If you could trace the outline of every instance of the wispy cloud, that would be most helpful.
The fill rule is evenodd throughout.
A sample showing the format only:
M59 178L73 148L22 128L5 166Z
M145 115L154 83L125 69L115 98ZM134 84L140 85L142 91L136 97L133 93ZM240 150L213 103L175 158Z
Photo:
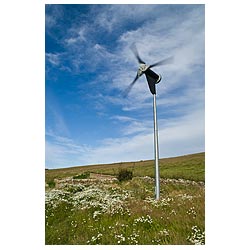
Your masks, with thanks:
M121 135L124 136L129 136L137 134L147 133L151 132L152 122L144 119L138 119L126 116L114 116L110 118L115 121L117 120L120 123L124 125L121 129Z
M53 53L46 53L46 58L49 62L50 63L53 65L58 66L60 63L60 54L56 53L57 54Z
M50 166L53 168L69 167L71 166L78 165L84 162L89 150L87 146L85 145L76 144L73 140L67 137L59 136L54 133L54 132L48 131L50 132L46 132L46 141L45 160L46 166Z
M72 29L69 33L69 36L64 40L65 44L69 46L73 46L78 44L83 45L83 42L86 42L86 30L84 26L80 26L82 27Z
M47 4L46 7L45 20L46 30L48 33L50 29L56 27L60 18L62 18L63 14L63 9L61 5L51 5Z
M54 133L51 131L57 131L58 136L59 135L63 135L68 136L70 135L70 131L68 127L67 123L65 119L62 111L56 97L53 94L49 89L47 89L46 98L46 117L47 121L50 120L50 122L47 122L46 130L50 132L50 134Z
M159 121L159 135L160 157L164 157L204 151L204 114L198 110L193 113L185 116L180 119L176 119L171 121L163 120ZM149 128L149 124L144 124L146 133L141 133L131 137L124 137L113 139L111 138L104 141L102 145L93 149L88 152L88 157L86 164L94 162L105 162L103 163L147 159L151 159L154 157L153 152L153 143L152 122L150 133Z

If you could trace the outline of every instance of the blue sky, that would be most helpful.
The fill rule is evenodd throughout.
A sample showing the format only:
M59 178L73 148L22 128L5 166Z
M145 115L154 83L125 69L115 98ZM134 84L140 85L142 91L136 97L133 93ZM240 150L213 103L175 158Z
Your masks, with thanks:
M141 77L137 82L127 98L122 98L122 93L134 78L138 67L136 59L129 48L131 44L135 42L143 60L150 64L170 56L174 56L174 61L170 64L154 68L154 71L162 75L162 80L157 86L157 102L160 154L160 158L205 151L205 5L146 5L46 5L45 12L46 31L45 36L46 63L45 67L45 96L46 168L57 168L90 164L153 159L154 155L153 146L153 129L152 96L148 88L145 76Z

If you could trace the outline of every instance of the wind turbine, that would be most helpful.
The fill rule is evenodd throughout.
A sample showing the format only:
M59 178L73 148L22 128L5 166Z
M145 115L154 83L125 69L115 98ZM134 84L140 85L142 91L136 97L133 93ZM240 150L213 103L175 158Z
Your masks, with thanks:
M154 144L155 166L155 199L159 201L160 195L160 182L159 161L159 156L158 135L157 115L156 94L156 84L158 84L161 80L161 75L156 73L150 69L157 66L159 66L164 65L172 62L174 57L170 57L153 64L149 65L148 65L143 61L139 55L138 51L135 44L132 44L130 48L134 54L137 59L139 66L136 77L134 79L130 84L125 91L125 92L124 96L127 96L131 90L137 80L144 74L145 74L148 83L149 89L153 96L153 106L154 128Z

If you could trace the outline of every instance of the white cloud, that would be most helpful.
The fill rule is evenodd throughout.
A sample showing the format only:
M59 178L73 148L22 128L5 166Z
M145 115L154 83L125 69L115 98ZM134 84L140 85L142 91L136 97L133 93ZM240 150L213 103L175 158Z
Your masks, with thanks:
M121 25L127 22L131 19L135 21L138 20L145 19L148 12L148 11L152 11L152 7L150 7L147 5L105 5L107 6L102 6L101 11L96 15L95 24L108 32L112 32L116 29L121 27Z
M47 31L51 28L55 27L57 25L58 21L62 16L63 15L62 6L60 5L53 5L47 4L45 5L46 9L45 20L46 27L46 31Z
M128 46L137 40L138 44L138 49L142 58L150 64L170 56L174 56L174 63L160 68L161 72L179 76L184 74L185 75L192 72L192 66L195 64L204 64L204 18L198 21L196 10L193 12L189 13L188 17L184 21L178 22L168 21L171 22L171 26L166 24L168 20L166 16L162 16L155 20L136 30L126 32L121 36L120 40L124 45L124 50L129 51ZM132 54L123 53L124 55L129 57L128 60L134 60Z
M195 111L179 119L174 119L170 121L166 120L162 120L159 123L159 135L160 157L166 157L204 151L204 113L196 109ZM113 139L112 138L105 140L101 146L91 149L88 153L88 159L86 160L86 164L96 162L104 163L136 160L149 159L153 159L154 155L153 146L153 120L150 127L149 123L145 125L145 130L148 133L141 134L131 137L125 137Z
M73 29L69 32L71 33L70 37L65 39L65 43L70 46L75 45L77 43L82 43L86 41L86 30L84 26L79 27L81 28L75 29Z
M111 119L113 119L123 122L128 122L135 121L135 119L127 116L116 115L116 116L111 117Z
M56 53L58 54L54 53L46 53L46 59L53 65L58 66L60 63L60 54Z
M46 148L45 152L46 160L45 158L46 164L54 168L70 167L73 166L80 165L84 162L86 157L88 154L89 148L85 145L81 145L74 142L74 140L73 140L68 137L58 136L55 132L51 131L47 131L46 134Z
M54 137L54 132L51 131L57 131L58 136L59 135L63 135L68 136L70 135L70 132L66 121L62 111L59 103L55 95L48 89L47 88L46 96L47 100L46 101L46 118L54 122L50 123L50 125L46 124L47 126L46 128L48 135L53 135ZM53 127L52 125L53 123Z
M124 136L134 136L139 133L142 134L148 133L150 128L151 128L152 123L144 119L142 119L142 120L130 117L120 116L114 118L120 121L120 123L124 123L124 125L121 129L121 135Z
M47 14L45 16L45 23L47 28L53 27L56 23L56 19L52 16Z

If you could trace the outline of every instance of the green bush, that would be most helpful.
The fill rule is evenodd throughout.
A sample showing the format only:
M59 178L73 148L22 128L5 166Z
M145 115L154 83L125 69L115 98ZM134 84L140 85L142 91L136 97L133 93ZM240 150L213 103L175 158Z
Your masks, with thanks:
M124 169L121 169L118 174L117 178L120 182L128 180L131 180L133 178L133 174L132 171Z
M90 177L90 173L88 172L86 172L79 175L75 176L73 176L73 179L86 179Z
M47 183L49 187L50 188L54 188L56 184L54 180L49 180Z

